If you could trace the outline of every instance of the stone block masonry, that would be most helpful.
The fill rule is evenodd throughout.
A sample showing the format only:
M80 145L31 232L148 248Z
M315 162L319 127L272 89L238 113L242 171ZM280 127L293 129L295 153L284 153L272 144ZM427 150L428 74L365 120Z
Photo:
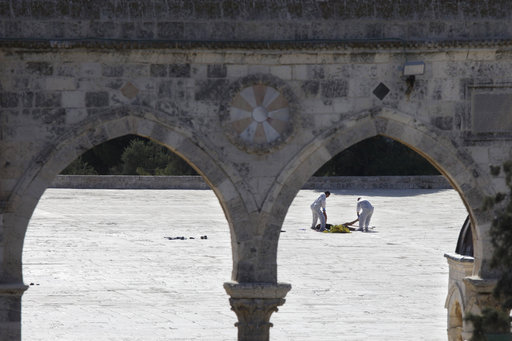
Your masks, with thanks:
M0 212L3 222L0 253L0 284L20 289L14 297L8 290L0 293L0 302L13 302L7 314L0 314L0 340L21 341L20 303L23 287L23 246L28 224L39 200L61 171L80 155L106 141L131 134L149 138L175 152L193 166L203 178L91 178L85 179L57 178L71 187L162 188L213 188L230 229L232 263L229 291L238 320L239 340L268 341L269 315L284 303L286 283L278 283L277 247L281 228L288 208L301 188L338 190L360 188L455 188L472 221L475 256L472 272L485 283L497 275L489 266L493 248L488 234L493 212L482 211L482 202L507 190L502 164L512 158L512 122L509 108L512 101L512 13L509 2L501 0L321 1L271 0L155 0L133 1L105 0L72 1L54 0L0 0ZM362 141L379 135L395 139L426 158L444 177L420 179L396 178L311 178L318 168L341 152ZM474 288L453 298L465 312L481 311L489 294L472 281ZM421 61L425 72L409 76L402 74L407 61ZM256 288L263 282L266 289L255 296L243 288Z
M164 1L154 0L123 2L112 0L91 0L84 2L70 2L58 0L37 1L3 0L0 4L0 16L5 24L2 36L19 38L86 39L93 37L108 39L165 40L218 40L220 36L225 40L237 41L248 40L367 39L380 39L390 37L401 39L422 40L426 37L430 40L471 39L499 39L512 34L510 25L511 15L507 1L493 0L483 2L473 1L454 2L450 1L416 0L401 2L361 0L341 1L311 1L301 2L286 0L222 0ZM34 68L40 72L49 72L37 64ZM421 24L416 23L421 17Z

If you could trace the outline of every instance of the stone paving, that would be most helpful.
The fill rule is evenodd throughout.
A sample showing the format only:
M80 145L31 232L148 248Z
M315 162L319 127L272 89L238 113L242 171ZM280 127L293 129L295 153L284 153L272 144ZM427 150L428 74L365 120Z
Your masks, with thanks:
M211 190L98 190L48 189L39 203L28 228L24 250L24 281L31 286L23 298L23 340L149 340L236 340L235 315L231 310L222 285L231 278L231 252L228 225L218 201ZM467 213L462 201L454 190L394 190L334 191L327 203L328 223L340 223L355 219L355 204L358 194L369 198L376 206L372 224L377 228L368 233L334 234L317 233L309 229L311 217L309 205L320 193L312 190L301 190L294 201L283 224L278 256L279 281L293 284L284 304L272 317L271 340L424 340L429 341L446 340L446 312L444 308L448 279L448 265L442 254L454 251L458 234ZM165 237L186 237L184 241Z

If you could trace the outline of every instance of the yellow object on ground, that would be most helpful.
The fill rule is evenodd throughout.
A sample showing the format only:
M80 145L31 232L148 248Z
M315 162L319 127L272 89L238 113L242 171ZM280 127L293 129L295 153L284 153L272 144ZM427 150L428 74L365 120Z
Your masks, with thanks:
M330 233L351 233L350 229L346 226L342 224L338 224L340 225L332 225L330 229L331 230L326 230L323 232Z

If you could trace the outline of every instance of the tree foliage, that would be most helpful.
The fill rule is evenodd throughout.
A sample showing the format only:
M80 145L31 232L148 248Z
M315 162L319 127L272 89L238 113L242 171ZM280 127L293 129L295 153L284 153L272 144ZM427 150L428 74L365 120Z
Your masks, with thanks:
M198 173L184 160L180 157L166 148L150 140L134 135L128 135L101 144L83 154L83 155L68 166L61 174L93 175L91 174L110 175L194 175Z
M122 174L127 175L190 175L196 173L184 160L164 147L148 140L134 139L124 151L121 157L122 165Z
M504 197L507 199L504 206L498 210L498 214L493 220L490 231L491 238L494 248L493 256L491 262L492 267L500 269L502 274L494 291L494 295L502 299L503 307L508 310L512 309L512 223L512 161L508 161L503 166L506 183L509 189L509 193Z
M83 154L80 162L87 164L91 168L81 168L76 165L66 170L66 174L90 174L94 171L101 175L114 175L118 174L131 175L192 175L197 174L193 168L180 157L161 145L144 138L134 135L128 135L101 144ZM427 161L418 154L404 145L389 138L378 136L363 141L341 152L323 166L316 172L315 176L360 176L383 175L438 175L438 171Z
M82 159L82 157L80 157L76 159L64 169L61 173L61 174L66 175L73 175L77 174L84 175L96 175L98 174L94 167L87 162Z
M493 294L500 304L498 307L485 307L480 315L468 314L465 319L472 322L473 326L473 335L470 341L487 341L486 333L501 333L510 335L512 318L510 316L510 311L512 307L512 212L512 161L507 161L503 166L507 186L509 190L508 194L499 193L493 198L488 198L484 204L484 209L489 210L494 209L495 205L504 202L502 205L497 207L495 211L496 215L491 225L490 231L491 241L494 247L493 254L491 260L491 267L499 270L501 275L493 291ZM495 176L499 175L500 171L492 170Z
M135 135L126 135L103 143L91 149L83 154L82 158L94 167L98 174L103 175L110 175L121 174L122 166L121 156L132 140L141 138Z

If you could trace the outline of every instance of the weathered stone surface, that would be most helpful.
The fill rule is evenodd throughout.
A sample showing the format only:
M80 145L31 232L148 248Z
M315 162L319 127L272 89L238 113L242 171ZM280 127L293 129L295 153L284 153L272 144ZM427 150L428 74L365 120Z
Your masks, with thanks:
M507 132L512 133L512 120L510 119L512 115L512 90L507 93L477 93L473 95L472 102L472 131L476 133Z
M195 99L199 101L209 101L218 102L223 96L227 91L228 83L226 80L220 79L210 80L200 81L196 82L196 86Z
M177 40L179 39L183 39L184 26L183 23L175 22L161 22L157 24L157 34L156 36L161 39L173 39Z
M0 92L0 107L5 108L11 108L16 107L18 106L19 98L18 93Z
M47 62L27 62L26 65L27 72L34 75L35 76L48 76L53 74L53 65Z
M167 65L163 64L151 64L150 67L150 75L153 77L167 77L168 74L167 69L168 69Z
M420 40L426 36L431 40L464 39L494 39L511 38L512 31L506 24L511 16L505 1L493 0L482 3L466 0L458 4L450 1L438 2L427 0L417 0L399 3L363 1L351 1L339 3L334 1L300 2L265 0L254 2L249 0L237 1L184 1L180 0L124 2L92 0L82 3L71 3L60 0L45 2L34 0L21 1L8 0L1 2L0 12L7 22L7 31L10 36L66 38L86 38L90 37L140 39L244 39L385 39L389 37ZM32 25L23 25L26 20L32 21ZM421 25L415 22L421 18ZM199 20L193 23L191 18Z
M85 94L85 106L88 107L103 107L108 106L109 102L109 94L106 92L88 92L86 93Z
M102 75L106 77L120 77L123 75L124 71L124 67L121 65L116 65L104 64L102 70Z
M225 78L227 73L227 70L226 65L222 64L211 64L213 65L208 65L207 70L207 77L210 78Z
M169 67L169 75L170 77L179 78L183 78L190 77L191 73L191 68L190 64L170 64Z
M82 152L105 141L126 134L138 134L168 145L201 171L220 199L233 234L233 277L241 281L277 280L276 247L279 227L294 196L321 165L346 148L381 133L403 143L426 157L445 175L463 198L476 224L475 273L490 275L488 259L492 248L487 235L490 215L479 212L484 197L505 191L503 174L490 175L489 163L495 167L512 157L512 132L509 97L512 55L508 53L510 41L495 42L493 38L512 39L511 15L504 2L498 0L446 2L415 0L410 2L334 1L301 2L268 0L218 1L151 0L126 2L93 0L84 2L0 0L1 27L0 60L0 158L1 209L20 218L9 220L4 229L12 232L2 242L16 251L4 254L4 271L20 276L22 239L35 204L51 178ZM405 61L423 61L425 72L411 77L402 75ZM381 97L373 93L380 83L388 88Z
M37 92L35 95L35 106L38 107L60 107L61 105L61 96L62 96L60 92Z
M347 95L348 91L348 85L347 81L343 80L327 80L329 81L325 81L321 82L321 95L326 98L333 98L344 97Z

